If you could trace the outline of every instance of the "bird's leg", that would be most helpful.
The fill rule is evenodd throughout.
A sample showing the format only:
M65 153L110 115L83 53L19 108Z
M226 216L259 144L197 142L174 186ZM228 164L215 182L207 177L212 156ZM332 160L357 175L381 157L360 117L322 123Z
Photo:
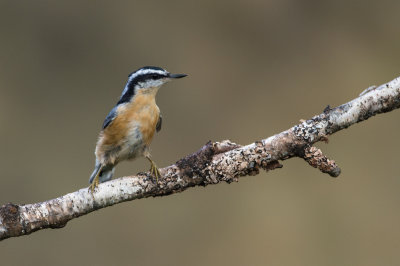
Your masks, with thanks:
M101 166L98 171L94 179L89 188L92 194L93 194L94 190L98 187L99 183L99 176L104 166Z
M145 155L145 156L149 161L151 165L150 172L152 175L156 177L156 181L158 184L158 178L162 176L161 175L158 169L158 168L155 163L151 158L150 154L147 150L144 155Z
M158 178L161 176L159 171L158 168L155 163L151 158L146 156L146 157L150 162L151 165L150 172L152 174L156 177L156 181L158 184Z

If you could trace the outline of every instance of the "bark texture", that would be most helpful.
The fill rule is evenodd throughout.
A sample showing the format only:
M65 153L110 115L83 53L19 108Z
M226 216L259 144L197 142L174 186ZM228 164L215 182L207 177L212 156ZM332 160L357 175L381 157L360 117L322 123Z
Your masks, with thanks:
M378 87L370 87L354 100L332 109L328 106L322 113L287 130L266 139L260 140L245 146L241 146L227 140L220 142L209 142L198 151L181 159L171 166L160 169L162 177L156 185L154 178L147 173L140 173L135 176L123 177L100 184L92 196L87 187L52 200L43 202L23 205L9 203L0 207L0 240L28 234L44 228L60 228L65 226L69 220L89 213L98 209L126 201L149 197L162 196L183 191L190 187L217 184L222 181L229 182L238 181L239 177L258 174L260 169L271 170L282 167L280 161L295 157L303 158L312 166L334 177L338 176L341 170L335 162L325 157L320 150L312 146L317 141L327 141L327 136L378 114L391 111L400 107L400 77Z

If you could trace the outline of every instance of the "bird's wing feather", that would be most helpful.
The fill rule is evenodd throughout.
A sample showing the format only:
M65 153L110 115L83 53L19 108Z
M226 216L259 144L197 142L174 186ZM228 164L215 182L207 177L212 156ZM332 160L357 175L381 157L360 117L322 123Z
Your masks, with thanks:
M117 114L117 107L114 107L109 113L105 119L103 123L102 129L104 130L105 128L111 124L111 123L115 118Z
M156 125L156 130L158 133L161 129L162 125L162 116L160 113L158 121Z

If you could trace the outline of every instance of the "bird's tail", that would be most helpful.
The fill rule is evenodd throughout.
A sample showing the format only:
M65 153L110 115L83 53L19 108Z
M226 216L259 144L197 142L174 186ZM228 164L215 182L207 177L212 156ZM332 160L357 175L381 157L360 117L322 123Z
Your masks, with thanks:
M102 166L99 162L96 161L95 167L93 172L89 180L90 185L98 174L99 178L99 182L102 183L112 179L112 177L114 173L115 168L112 166L107 165L103 167ZM100 174L99 172L100 170Z

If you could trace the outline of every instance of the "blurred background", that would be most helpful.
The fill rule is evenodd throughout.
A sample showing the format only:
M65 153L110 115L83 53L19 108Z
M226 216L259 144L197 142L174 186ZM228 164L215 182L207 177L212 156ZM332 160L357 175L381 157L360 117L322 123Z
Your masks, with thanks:
M187 78L166 85L159 92L157 101L163 115L163 128L152 143L152 155L159 166L164 167L195 151L209 140L229 139L241 144L248 144L282 131L322 111L327 105L336 106L353 99L365 88L392 80L400 74L400 30L398 16L400 1L280 1L205 1L0 1L0 164L1 170L0 205L10 202L20 204L44 201L86 187L94 165L94 150L97 136L106 115L118 100L130 72L146 65L161 66L172 72L190 74ZM400 265L400 204L399 151L400 111L394 111L353 126L332 136L328 145L319 145L328 157L335 159L343 170L336 180L312 168L299 158L285 161L282 169L242 179L237 183L195 188L167 197L138 200L103 209L71 221L64 229L39 231L32 235L0 241L1 265L324 265ZM118 165L116 176L130 175L149 168L145 158Z

